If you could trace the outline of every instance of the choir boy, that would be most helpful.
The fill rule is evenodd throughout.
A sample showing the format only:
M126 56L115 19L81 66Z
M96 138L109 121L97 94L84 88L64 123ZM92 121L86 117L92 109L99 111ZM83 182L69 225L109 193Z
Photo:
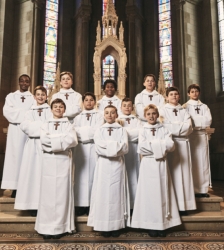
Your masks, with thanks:
M115 80L111 79L107 79L104 83L103 87L105 95L104 97L97 102L98 110L99 110L103 113L106 106L111 105L115 106L117 109L119 114L120 114L121 102L121 101L115 94L117 90L117 84Z
M167 153L173 151L175 147L173 142L171 133L161 124L156 121L159 115L157 107L151 104L144 109L144 114L147 122L139 133L139 140L138 151L142 156L140 168L139 177L134 207L131 226L135 228L141 228L148 229L150 237L158 237L156 236L165 237L166 235L166 229L181 224L181 222L178 211L178 207L167 163L166 157Z
M96 162L96 157L94 139L93 141L94 134L97 128L104 124L104 118L101 112L97 111L94 107L96 103L96 98L93 93L87 92L82 96L84 110L74 119L74 124L76 131L79 143L75 150L75 155L74 159L75 163L75 206L80 208L76 210L76 214L80 216L84 214L88 214L90 203L90 198L92 187L94 173Z
M130 197L130 208L133 209L135 196L136 191L137 187L138 178L140 162L140 157L138 153L137 152L138 142L139 130L142 126L141 122L136 116L132 114L133 108L133 104L130 98L123 98L121 106L121 111L122 113L123 114L119 115L119 120L123 121L122 122L122 126L126 129L128 136L129 146L129 150L127 154L125 156L125 162L128 178Z
M196 205L194 193L194 186L192 174L191 154L189 140L189 136L192 132L192 125L190 116L186 109L183 108L179 103L180 97L179 90L175 87L171 87L166 90L167 102L159 112L160 114L160 118L162 122L164 127L168 129L171 132L173 140L175 144L175 150L168 154L167 158L170 171L177 200L180 213L180 215L187 215L186 211L196 209Z
M144 77L144 81L143 85L145 86L145 89L135 97L135 108L137 116L140 119L144 122L146 122L146 120L144 116L144 109L147 105L152 104L154 104L158 108L162 107L165 103L164 97L161 95L155 90L156 86L156 77L152 74L148 74Z
M57 98L59 98L61 99L65 102L66 106L66 110L64 116L64 117L68 117L69 121L72 122L73 122L74 117L80 113L82 109L81 108L82 98L81 94L80 94L72 89L71 87L73 83L73 75L69 72L65 71L60 74L60 81L61 87L60 91L52 96L52 101Z
M67 117L63 117L66 109L65 103L60 99L55 99L51 104L51 109L53 114L53 118L51 118L42 125L40 137L43 151L40 194L37 218L36 220L35 229L38 233L42 234L44 239L58 239L65 233L74 231L74 207L73 184L73 164L71 148L75 147L78 143L76 133L73 125L69 121Z
M23 133L20 127L20 123L24 120L25 114L30 108L33 105L34 101L33 95L28 91L30 84L30 80L31 82L29 75L24 74L19 77L19 90L16 91L7 95L6 98L5 104L3 108L3 114L9 123L8 131L7 135L6 152L5 157L3 174L1 186L2 189L9 189L14 190L11 197L15 198L19 175L22 158L25 143L27 139L27 135Z
M19 177L16 197L15 204L14 208L22 210L30 210L32 216L36 216L39 201L40 181L42 158L42 151L40 139L40 128L44 122L50 118L51 114L50 108L46 101L47 97L47 93L46 89L42 86L37 86L34 91L34 97L36 102L26 114L24 120L20 125L22 131L27 134L28 138L25 144Z
M208 136L206 130L207 127L210 127L212 120L210 110L207 105L203 104L199 99L200 93L200 88L198 84L193 84L188 87L188 95L190 98L190 100L182 106L187 109L192 119L193 125L193 132L190 136L190 141L192 161L192 170L194 185L194 190L197 197L209 197L208 190L208 186L211 185L210 167L209 148Z
M108 237L110 236L117 237L121 234L119 230L127 225L130 225L129 218L130 205L129 204L129 194L125 164L124 156L128 151L128 137L125 129L115 121L118 116L117 109L115 106L109 105L104 109L104 116L106 123L96 130L94 137L95 146L97 155L97 160L92 191L90 208L90 212L87 225L93 227L94 230L101 231L104 237Z

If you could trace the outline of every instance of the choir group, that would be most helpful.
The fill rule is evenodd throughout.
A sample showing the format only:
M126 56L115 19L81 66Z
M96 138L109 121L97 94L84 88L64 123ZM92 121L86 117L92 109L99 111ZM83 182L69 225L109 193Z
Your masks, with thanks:
M132 100L126 97L122 101L115 95L117 88L116 82L110 79L106 80L103 87L105 95L97 103L96 110L96 98L93 93L87 92L82 96L71 88L73 77L70 72L63 72L60 76L61 90L53 95L49 106L47 102L47 90L42 86L36 86L33 96L28 90L30 85L30 77L24 74L19 77L19 90L8 95L3 109L3 113L9 123L3 175L1 188L13 190L12 195L15 199L15 209L24 210L30 210L31 216L37 216L34 230L43 235L43 239L58 239L66 233L75 230L74 219L76 206L76 216L87 214L88 220L87 225L102 233L104 237L118 237L122 228L129 227L147 229L150 236L155 237L166 237L166 229L182 224L180 215L187 215L187 211L196 209L195 197L209 197L208 188L210 183L209 149L206 128L210 126L212 120L209 108L199 100L200 88L197 84L193 84L188 87L189 101L182 106L179 103L180 97L179 90L175 87L168 88L166 92L166 99L156 91L156 80L154 75L150 74L146 75L143 84L146 88L135 97L135 107L136 115L133 114L134 106Z

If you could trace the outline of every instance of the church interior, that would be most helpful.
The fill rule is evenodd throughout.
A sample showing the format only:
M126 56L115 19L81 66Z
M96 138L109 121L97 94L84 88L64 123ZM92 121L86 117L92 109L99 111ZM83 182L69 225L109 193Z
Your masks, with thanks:
M104 81L109 78L115 79L118 84L117 94L120 98L129 97L134 101L135 96L143 90L143 79L145 75L150 73L156 76L158 84L158 91L162 92L166 87L175 86L179 89L181 98L179 103L183 104L188 101L187 91L188 85L197 84L201 87L201 101L210 107L212 117L212 124L208 132L210 136L209 144L211 173L213 185L209 192L210 198L197 198L197 210L186 216L182 216L182 225L172 230L166 239L155 241L143 233L131 230L124 232L119 239L113 239L108 243L86 225L87 216L76 217L77 232L83 232L72 236L68 236L56 246L52 240L52 245L45 246L34 230L35 218L29 216L24 212L13 210L14 199L10 198L11 190L0 190L0 249L7 245L11 245L12 249L30 249L32 242L34 248L51 249L66 249L64 244L70 244L70 249L223 249L224 235L224 115L224 70L224 0L72 0L0 0L0 143L0 181L2 176L6 144L8 121L4 118L2 110L5 102L5 97L19 88L18 79L21 74L28 74L31 78L30 92L38 85L42 85L47 88L49 96L54 86L58 84L57 79L59 72L70 71L74 76L72 88L82 94L88 91L93 92L99 100L103 95L102 86ZM178 247L177 242L186 242ZM107 7L108 3L112 4L111 10ZM15 241L19 245L12 245Z

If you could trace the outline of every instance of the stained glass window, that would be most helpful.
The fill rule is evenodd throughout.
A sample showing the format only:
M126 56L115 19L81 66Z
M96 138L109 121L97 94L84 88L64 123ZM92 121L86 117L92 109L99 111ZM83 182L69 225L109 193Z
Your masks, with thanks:
M160 59L160 63L162 63L163 72L164 78L166 85L166 87L169 87L173 85L173 79L172 58L172 38L171 33L172 35L171 24L171 17L170 4L170 0L158 0L159 23L159 43Z
M46 5L45 26L45 36L44 57L44 69L43 82L43 86L48 89L50 85L51 87L54 83L56 73L57 53L57 47L58 25L58 8L59 0L46 0Z
M221 65L222 79L222 83L223 89L224 91L224 1L222 0L217 0L218 8L218 12L219 28L220 45L220 49Z

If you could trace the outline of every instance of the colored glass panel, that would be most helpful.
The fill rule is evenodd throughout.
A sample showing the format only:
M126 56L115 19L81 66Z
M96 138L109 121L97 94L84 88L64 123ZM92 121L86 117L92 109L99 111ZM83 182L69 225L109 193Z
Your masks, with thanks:
M160 63L162 63L162 68L166 87L169 87L173 85L173 77L172 56L172 39L171 18L171 5L170 0L158 0L158 4L159 4L158 8L159 16L159 39Z
M58 29L58 7L59 1L57 0L46 0L46 5L45 26L45 37L44 58L44 66L43 83L44 87L48 89L53 86L56 74L57 52Z

